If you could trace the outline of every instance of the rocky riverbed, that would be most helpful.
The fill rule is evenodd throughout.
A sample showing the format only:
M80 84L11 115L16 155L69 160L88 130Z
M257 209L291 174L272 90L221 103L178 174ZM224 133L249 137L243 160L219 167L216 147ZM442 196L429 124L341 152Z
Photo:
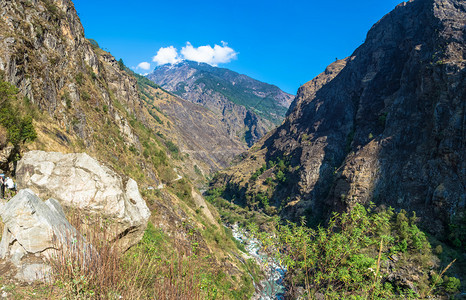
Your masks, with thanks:
M285 287L283 281L286 270L270 257L262 251L260 241L250 235L236 224L230 226L234 237L236 239L244 245L246 250L251 257L254 258L266 275L265 279L259 283L253 282L256 290L252 298L254 300L284 299Z

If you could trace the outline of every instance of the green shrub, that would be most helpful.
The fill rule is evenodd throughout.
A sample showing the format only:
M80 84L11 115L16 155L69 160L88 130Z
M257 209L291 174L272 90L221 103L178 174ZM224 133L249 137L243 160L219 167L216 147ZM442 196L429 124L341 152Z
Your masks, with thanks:
M262 205L262 207L267 208L269 205L269 200L266 194L262 193L258 193L255 197L257 202L261 203Z
M72 105L71 99L70 95L68 91L65 91L65 92L62 97L62 100L65 101L65 104L68 109L71 109Z
M100 47L97 41L93 39L88 39L88 41L89 41L91 45L94 50L100 48Z
M130 145L129 147L129 151L130 151L134 154L138 155L139 154L137 149L134 145Z
M163 124L163 122L160 118L154 111L150 110L149 109L149 113L159 124Z
M276 178L277 182L281 183L285 183L287 179L285 173L283 171L279 170L276 175Z
M201 170L200 169L197 165L194 165L194 170L197 175L202 176L203 175Z
M466 245L466 210L462 209L461 209L451 218L451 222L449 225L449 230L448 239L450 244L457 248L461 248L462 246Z
M461 283L459 279L455 277L451 277L445 276L445 278L443 284L447 293L456 293L459 289L461 285Z
M272 185L273 179L271 177L267 177L265 181L265 184L268 185Z
M283 158L279 158L277 161L277 167L280 171L284 171L286 169L287 165L287 164Z
M267 165L265 164L263 165L251 175L250 180L253 181L254 181L267 170Z
M387 112L385 112L379 116L378 120L380 125L384 128L385 128L387 115Z
M118 63L120 70L124 70L125 68L125 66L123 60L120 58L118 62Z
M17 97L18 90L11 84L4 82L0 82L0 124L7 129L7 138L13 145L18 146L29 141L33 141L37 138L37 134L32 123L32 116L26 115L23 109L18 106Z
M80 72L76 74L75 79L78 85L80 85L80 86L84 84L84 77L83 73Z
M84 101L89 101L90 99L90 94L86 91L82 91L81 94L81 99Z
M293 286L303 286L309 296L319 292L330 298L352 298L356 299L377 298L394 298L396 294L414 298L421 297L413 291L400 286L395 288L390 284L381 284L386 280L381 270L381 261L389 261L390 254L397 251L401 257L407 256L427 272L431 266L427 263L423 264L422 257L431 255L430 246L425 237L414 224L415 216L409 220L404 211L396 214L390 209L377 213L358 204L350 212L341 214L334 214L327 226L314 229L305 226L303 217L301 226L291 222L284 224L277 218L274 223L272 232L259 232L257 225L250 226L250 230L262 241L263 250L280 262L287 268L286 281ZM429 286L429 282L421 282L418 286L420 294L426 295ZM451 288L457 285L457 281L452 280Z
M166 140L168 141L165 141L165 144L167 148L171 153L175 155L175 157L179 157L176 155L178 155L180 151L179 150L178 146L171 141L170 140Z
M48 0L43 0L45 6L48 11L53 15L58 18L62 18L63 16L63 14L53 2L54 1Z

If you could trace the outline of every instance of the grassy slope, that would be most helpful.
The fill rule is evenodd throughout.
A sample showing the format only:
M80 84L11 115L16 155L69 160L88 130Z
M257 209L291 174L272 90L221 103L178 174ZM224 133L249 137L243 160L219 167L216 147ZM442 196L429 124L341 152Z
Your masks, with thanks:
M152 210L151 224L164 231L148 230L144 239L162 238L167 247L174 249L180 244L185 249L191 249L186 255L196 255L194 259L199 268L198 273L208 278L209 289L217 289L227 298L241 298L252 293L253 289L251 279L244 273L245 268L235 256L239 251L229 235L218 222L218 215L213 207L193 196L197 193L191 180L203 180L194 170L194 165L179 153L175 139L161 132L170 132L170 121L154 107L130 107L128 103L121 103L109 83L105 72L95 73L88 67L85 71L69 70L80 93L80 101L71 102L66 87L58 91L60 116L51 115L26 99L23 94L18 94L10 101L26 114L32 116L37 138L33 143L27 143L21 146L20 152L37 149L49 151L72 152L86 152L122 175L134 178L138 183L143 196ZM10 295L32 296L31 288L12 287L7 278L2 278L1 284L11 287ZM109 54L100 49L94 48L100 64L112 68L103 57ZM150 87L154 92L155 97L166 99L174 97L157 87ZM119 74L123 80L135 80L123 70ZM147 186L155 186L164 183L164 188L160 190L147 190ZM40 284L34 291L43 295L40 291L49 289ZM30 52L30 65L36 64L34 52ZM122 123L131 130L131 136L123 132ZM85 132L86 138L82 138L78 133L82 128ZM143 95L145 91L143 83L139 87L139 92ZM175 181L179 173L183 176L182 180ZM61 298L63 294L53 292L57 298ZM53 10L53 3L44 1ZM104 97L106 93L110 96L110 101ZM33 79L35 74L25 74ZM141 99L131 99L140 104ZM41 99L35 98L36 102L41 103ZM26 38L18 35L19 40ZM115 118L116 113L121 119ZM85 115L85 121L80 117Z
M183 167L181 153L177 152L176 146L168 137L154 132L128 113L121 103L115 103L119 113L126 116L134 133L140 141L140 148L134 145L127 145L119 128L103 109L99 109L88 102L83 102L80 107L85 113L88 122L95 125L91 140L86 141L92 147L87 147L84 141L65 128L63 128L47 115L35 108L28 108L34 117L34 123L38 136L36 141L23 147L23 151L38 149L49 151L72 152L86 152L108 165L121 174L134 178L139 184L142 194L152 211L151 224L156 224L165 230L161 231L148 230L144 239L150 240L158 236L170 250L158 249L153 254L172 253L180 245L185 249L192 249L189 255L198 254L193 263L197 266L198 273L202 274L204 282L208 282L226 297L241 297L252 292L252 283L248 277L241 277L244 267L231 253L240 251L218 222L218 216L215 209L209 204L200 205L193 200L195 189L188 178L176 181L175 167ZM155 175L167 187L161 190L146 190L145 187L156 185L150 175ZM30 289L23 291L17 290L9 285L12 294L22 298ZM92 81L86 77L82 88L92 91ZM34 292L45 290L42 286L38 286ZM185 176L191 172L184 173L183 169L178 169ZM156 121L155 128L163 125ZM168 261L177 258L165 257ZM164 124L170 124L167 119ZM166 221L168 215L170 222ZM164 116L160 114L162 121ZM150 247L156 247L153 243Z

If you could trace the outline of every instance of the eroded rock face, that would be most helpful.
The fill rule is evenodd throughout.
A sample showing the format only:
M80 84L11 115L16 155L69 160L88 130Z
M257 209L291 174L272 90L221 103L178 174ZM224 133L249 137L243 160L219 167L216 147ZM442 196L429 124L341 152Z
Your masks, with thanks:
M54 199L50 199L44 202L30 189L23 189L14 197L0 208L0 212L4 225L4 229L0 246L0 258L9 260L16 268L15 278L23 281L32 282L38 280L42 281L49 280L51 269L47 262L58 250L65 250L75 241L79 240L83 243L83 238L67 220L63 211L58 201Z
M466 60L466 2L456 0L415 0L402 3L373 26L367 35L366 41L347 59L333 64L322 74L300 89L284 123L262 142L263 148L250 154L249 163L258 157L268 159L278 157L290 158L294 172L286 175L294 180L276 190L270 203L285 200L284 216L297 217L304 214L313 219L325 216L332 210L344 210L353 206L356 202L381 204L416 212L425 226L432 232L443 235L451 217L465 210L466 158L465 138ZM244 163L227 172L222 180L245 190L253 190L253 185L245 183L251 175L239 176L233 173L244 173Z
M14 146L8 143L8 141L7 135L8 135L6 128L2 126L0 126L0 173L3 173L9 169L9 165L11 161L12 155L14 148Z
M115 240L122 249L126 249L135 244L141 239L150 216L150 212L140 194L136 182L130 179L125 183L121 177L109 168L101 165L94 159L85 153L79 154L65 154L54 152L32 151L25 154L18 164L17 173L17 183L19 188L29 188L43 198L52 197L58 200L64 207L78 209L94 216L98 216L110 221L108 240Z
M12 161L11 157L14 149L14 146L13 145L9 145L2 148L0 145L0 173L4 173L7 170L13 169L12 168L10 165L12 165L11 161Z
M118 66L117 60L111 55L96 48L85 37L83 27L71 0L34 1L0 1L0 69L4 75L3 80L15 85L23 95L63 126L69 128L90 146L93 125L82 104L87 102L93 107L104 107L112 114L117 110L113 104L113 99L124 104L129 113L138 115L143 107L138 95L137 81ZM95 94L82 88L88 74L101 79L94 82ZM128 144L137 144L133 134L126 129L123 136ZM76 81L77 75L81 80Z

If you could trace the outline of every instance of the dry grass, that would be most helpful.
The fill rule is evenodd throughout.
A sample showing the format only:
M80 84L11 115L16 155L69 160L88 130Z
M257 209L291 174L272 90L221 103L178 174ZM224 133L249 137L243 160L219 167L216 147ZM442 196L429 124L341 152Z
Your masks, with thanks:
M204 299L211 298L211 287L206 286L200 273L200 258L192 254L190 250L176 245L174 251L165 257L143 242L126 253L122 253L106 240L107 233L105 228L97 224L87 231L86 240L92 244L93 251L89 251L89 246L76 240L62 248L74 250L70 251L60 251L52 260L54 283L52 288L59 288L66 298L77 299ZM71 221L78 229L82 229L79 214L75 214Z
M0 126L0 149L1 149L7 145L7 130L2 126Z

